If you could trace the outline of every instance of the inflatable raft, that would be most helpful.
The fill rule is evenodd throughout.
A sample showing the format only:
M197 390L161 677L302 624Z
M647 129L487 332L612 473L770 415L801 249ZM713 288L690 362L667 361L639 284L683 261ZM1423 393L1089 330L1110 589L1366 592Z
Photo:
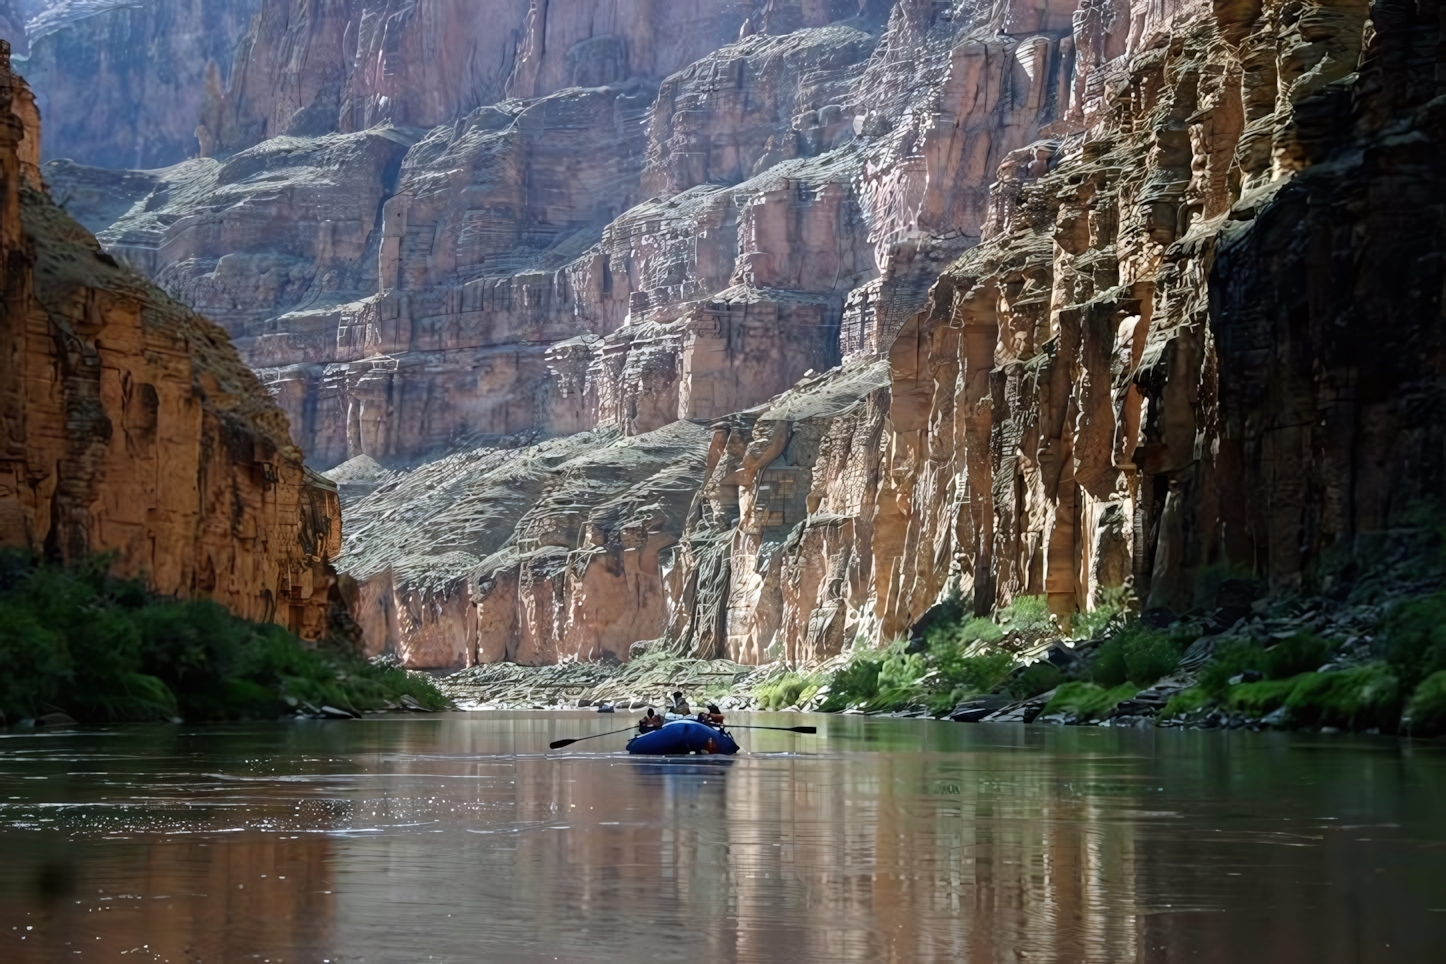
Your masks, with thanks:
M633 737L625 747L630 754L653 755L677 755L690 753L732 755L738 753L739 747L732 737L724 731L692 720L683 720L667 723L659 729Z

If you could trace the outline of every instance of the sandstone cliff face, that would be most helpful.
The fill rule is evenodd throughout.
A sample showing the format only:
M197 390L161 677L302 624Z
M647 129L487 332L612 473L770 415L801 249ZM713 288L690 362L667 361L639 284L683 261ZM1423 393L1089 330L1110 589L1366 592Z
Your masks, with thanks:
M184 597L210 596L247 618L277 622L310 639L325 634L336 576L328 563L340 549L340 514L335 487L306 468L289 438L286 419L236 353L223 332L122 267L40 190L38 113L25 83L10 73L8 50L0 46L0 253L3 257L4 306L0 321L0 539L70 562L113 550L119 574L143 577L157 592Z
M46 118L46 158L71 158L81 163L111 167L153 168L173 164L197 155L202 146L196 135L210 91L222 89L229 83L234 54L261 7L261 0L149 0L139 3L116 0L48 0L11 6L25 15L29 51L18 66L25 72ZM16 34L0 32L14 43Z
M781 445L774 421L732 423L701 495L704 523L684 538L683 555L728 539L732 571L724 617L713 598L693 602L688 620L675 615L674 637L698 652L758 657L766 640L781 654L829 655L854 633L829 634L836 623L883 639L905 631L947 590L970 592L980 612L1020 594L1044 594L1061 618L1096 604L1102 591L1129 584L1146 608L1183 612L1199 602L1199 578L1211 568L1243 570L1283 587L1308 575L1328 589L1332 573L1364 562L1442 490L1439 233L1441 229L1439 11L1378 2L1371 31L1360 8L1184 7L1091 25L1089 9L1075 20L1076 46L1118 51L1074 87L1083 93L1053 137L1008 157L992 190L983 240L940 277L927 310L912 317L888 350L889 391L858 394L857 408L829 423L818 455L803 458L811 508L807 518L769 533L754 521L788 505L777 484L782 465L796 476L793 429ZM852 461L831 461L843 441L878 438Z
M1021 594L1046 594L1061 618L1128 584L1147 607L1188 609L1203 571L1237 566L1287 586L1330 557L1346 563L1442 487L1435 327L1439 313L1435 4L1042 2L932 3L547 4L537 0L513 46L455 23L438 58L447 5L315 4L255 34L249 63L275 63L233 110L232 155L127 175L52 163L44 174L101 232L109 249L224 321L292 417L301 439L351 492L348 563L358 575L369 644L422 665L628 655L630 639L749 661L824 656L904 632L947 592L968 592L981 612ZM324 36L377 36L348 26L354 12L385 37L366 74L345 57L288 57ZM322 90L319 70L337 68L336 93L286 100L275 90ZM412 78L395 100L386 77Z
M206 154L244 149L272 136L357 132L382 122L423 128L452 121L478 107L510 98L537 99L567 88L606 86L634 78L656 82L747 33L784 33L886 7L877 0L589 0L562 3L550 0L321 0L305 4L263 0L255 25L240 45L232 82L213 88L199 134Z

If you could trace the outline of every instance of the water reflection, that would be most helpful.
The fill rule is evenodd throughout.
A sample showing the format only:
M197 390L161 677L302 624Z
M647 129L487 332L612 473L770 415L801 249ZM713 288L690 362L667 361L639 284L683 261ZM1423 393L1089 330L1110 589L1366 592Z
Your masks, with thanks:
M1437 809L1446 785L1446 755L1439 746L1257 734L1076 731L821 717L819 738L755 732L738 759L642 760L614 754L604 738L588 752L547 752L548 740L607 730L609 722L581 714L457 715L443 718L185 730L167 727L0 739L0 959L26 962L122 959L232 961L948 961L1434 961L1446 942L1446 846Z

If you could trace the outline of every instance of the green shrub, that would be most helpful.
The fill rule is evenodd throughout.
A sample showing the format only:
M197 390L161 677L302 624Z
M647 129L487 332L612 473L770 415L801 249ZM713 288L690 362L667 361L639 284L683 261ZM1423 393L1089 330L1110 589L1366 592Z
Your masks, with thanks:
M879 691L879 676L885 653L878 651L861 651L855 653L844 667L836 671L829 682L829 694L818 709L825 712L838 712L874 699Z
M1446 671L1438 671L1425 678L1416 689L1408 705L1403 722L1408 723L1410 732L1419 735L1436 735L1446 731Z
M0 683L0 714L9 721L58 709L83 722L116 722L172 719L204 720L276 717L284 709L284 698L357 710L381 707L405 694L434 709L446 706L446 699L424 678L371 664L348 651L323 652L309 649L279 626L242 621L214 602L169 600L148 594L140 584L107 577L108 558L69 568L34 563L29 557L11 550L0 554L0 664L6 668Z
M1072 635L1079 639L1093 639L1107 631L1121 614L1121 610L1115 606L1103 604L1090 611L1078 613L1073 620Z
M1261 670L1267 679L1285 679L1316 670L1328 659L1332 644L1311 632L1300 632L1263 651Z
M1383 663L1376 663L1354 669L1336 672L1304 674L1295 685L1284 703L1293 720L1303 724L1358 729L1376 727L1395 730L1400 716L1402 705L1401 686L1391 667Z
M1081 721L1085 721L1103 718L1121 702L1138 693L1138 688L1128 683L1109 688L1082 681L1072 681L1059 686L1055 694L1043 709L1041 715L1051 715L1059 713L1071 714Z
M932 667L926 687L928 691L925 702L932 714L939 715L945 714L961 701L996 690L1013 669L1014 659L1010 654L1002 652L990 652L968 657L958 656L959 647L955 646L942 651L931 653L929 662Z
M1264 674L1264 652L1258 644L1241 640L1229 640L1217 647L1210 661L1199 674L1199 686L1214 697L1222 697L1230 687L1229 680L1249 669Z
M754 694L761 708L769 710L782 710L801 705L811 699L821 686L823 680L815 674L801 674L789 671L761 685Z
M958 630L958 637L961 643L967 645L979 642L990 644L999 642L1004 637L1004 631L998 624L986 617L973 617Z
M940 685L950 688L963 688L972 692L989 692L996 688L1010 672L1013 666L1013 657L1007 653L995 652L966 657L960 655L961 647L954 645L931 651L930 655L937 671L937 680Z
M1128 679L1128 671L1125 659L1123 641L1118 635L1106 640L1098 647L1085 668L1085 675L1097 685L1108 687L1118 686Z
M1129 682L1140 688L1147 687L1169 673L1179 662L1181 652L1179 644L1166 633L1135 623L1123 629L1100 646L1090 663L1088 674L1095 684L1110 688Z
M1014 599L1009 606L1003 608L997 613L995 622L1006 630L1018 632L1028 635L1038 635L1052 631L1055 627L1054 619L1048 608L1045 596L1021 596Z
M958 650L982 641L987 644L997 642L1003 638L1004 631L992 621L984 617L974 617L963 623L936 622L923 633L924 649L930 652L940 652L950 648Z
M1128 680L1142 688L1151 685L1172 671L1180 661L1181 649L1175 640L1165 633L1138 627L1133 632L1125 630L1123 646Z
M1446 592L1439 592L1432 596L1410 602L1396 607L1387 618L1386 626L1388 645L1387 658L1401 682L1408 689L1415 687L1430 675L1446 670Z
M1017 700L1027 699L1039 695L1057 687L1065 682L1065 674L1049 660L1040 660L1026 667L1010 681L1007 688L1010 695Z

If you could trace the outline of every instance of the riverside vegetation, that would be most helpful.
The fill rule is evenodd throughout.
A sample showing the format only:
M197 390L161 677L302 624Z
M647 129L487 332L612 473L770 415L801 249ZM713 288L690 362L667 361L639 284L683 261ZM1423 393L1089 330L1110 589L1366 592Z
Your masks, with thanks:
M434 684L428 677L363 659L337 638L311 648L279 626L249 622L208 601L181 601L156 597L136 582L109 577L105 557L74 568L49 565L21 552L5 551L0 563L0 723L66 717L86 723L260 719L291 715L349 715L394 708L440 709L448 705L532 708L600 705L633 708L655 703L674 688L732 709L805 710L943 717L959 720L1097 725L1309 728L1439 735L1446 731L1446 593L1437 566L1418 571L1419 552L1335 591L1248 598L1259 590L1247 576L1215 573L1206 606L1166 623L1157 613L1137 614L1126 591L1115 592L1064 631L1041 597L1021 597L989 618L970 615L966 599L954 597L939 605L906 637L879 649L858 648L815 666L743 666L727 660L686 659L657 647L624 664L571 662L545 668L495 664L472 667Z
M496 664L473 667L442 680L442 689L465 705L534 708L606 704L629 709L655 703L676 686L695 700L712 699L731 709L804 710L946 717L961 721L1037 722L1073 725L1309 728L1435 736L1446 732L1446 592L1434 537L1396 549L1370 573L1320 570L1294 592L1267 594L1248 574L1224 568L1201 574L1197 609L1183 615L1135 612L1139 604L1120 589L1064 629L1039 597L1021 597L989 618L971 615L966 599L954 597L939 605L909 634L881 649L859 647L817 665L748 667L721 660L686 659L656 648L626 664L571 663L535 668Z
M426 677L364 660L335 638L311 648L280 626L244 621L210 600L180 601L150 594L141 583L108 576L109 560L103 556L80 566L62 567L40 562L25 552L0 550L0 723L79 721L85 723L264 719L295 715L350 715L391 708L442 709L447 701Z

